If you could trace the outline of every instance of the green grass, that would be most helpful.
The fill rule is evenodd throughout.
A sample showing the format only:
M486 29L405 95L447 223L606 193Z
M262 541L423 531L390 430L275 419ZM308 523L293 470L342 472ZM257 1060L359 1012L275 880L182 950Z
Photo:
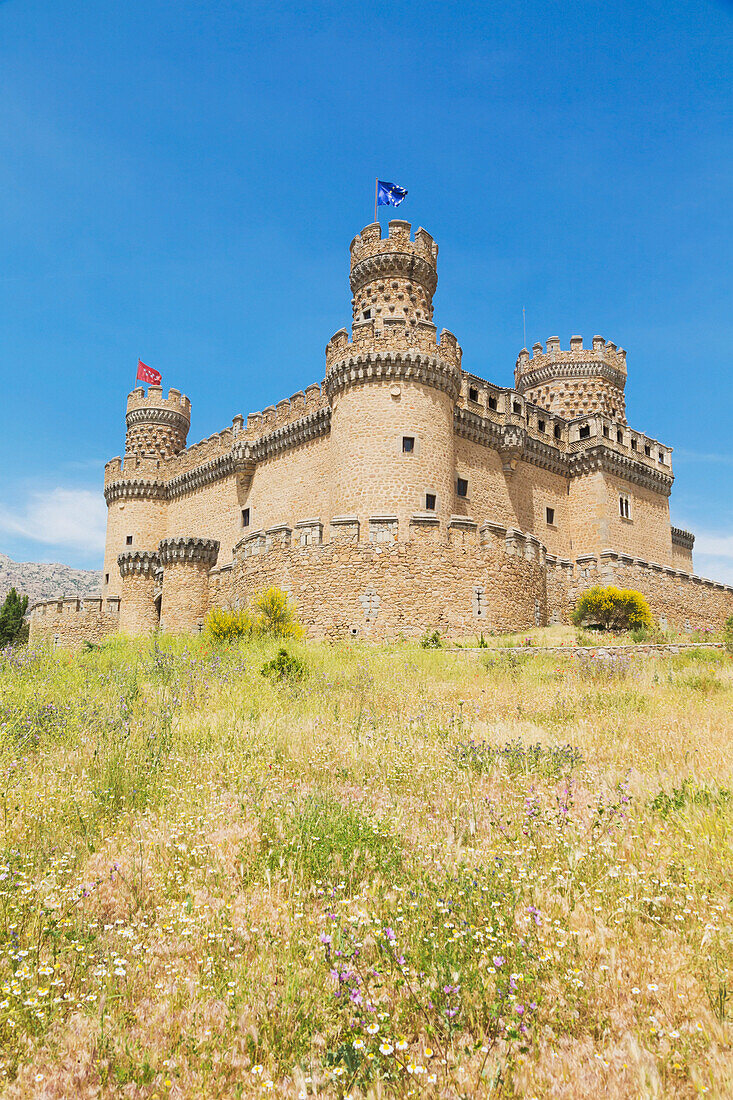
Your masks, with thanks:
M289 675L281 676L280 644L263 638L219 647L200 637L129 642L119 639L80 653L7 651L0 656L0 1087L2 1096L197 1097L265 1096L442 1097L730 1096L733 1092L732 1009L733 780L730 655L700 649L675 656L581 661L569 655L491 650L462 655L409 643L382 646L287 643Z

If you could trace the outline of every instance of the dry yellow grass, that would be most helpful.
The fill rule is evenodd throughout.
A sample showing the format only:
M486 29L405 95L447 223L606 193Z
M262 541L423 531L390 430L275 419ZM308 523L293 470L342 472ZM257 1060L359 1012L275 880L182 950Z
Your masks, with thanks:
M3 833L0 878L0 1070L3 1096L171 1098L260 1096L631 1097L733 1096L731 1037L731 878L733 675L728 655L702 650L676 657L581 662L569 655L457 654L405 644L391 647L288 645L308 668L304 681L272 681L260 674L276 647L262 640L225 649L199 638L111 645L78 655L17 652L0 656L0 707Z

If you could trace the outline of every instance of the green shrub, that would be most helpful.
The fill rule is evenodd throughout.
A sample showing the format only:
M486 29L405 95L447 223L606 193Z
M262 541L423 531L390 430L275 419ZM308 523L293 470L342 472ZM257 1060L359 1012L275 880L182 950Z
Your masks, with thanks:
M650 630L653 626L653 620L649 606L642 594L630 589L619 589L613 586L595 586L582 594L579 598L572 616L575 626L599 625L603 630L636 630L643 628Z
M733 615L732 615L726 619L723 630L723 640L727 650L733 654Z
M0 646L10 645L18 640L24 625L24 617L28 603L28 595L21 597L13 586L8 593L0 610Z
M441 648L443 644L439 630L433 630L432 632L428 631L422 636L420 643L421 647L425 649L437 648Z
M274 682L288 682L292 684L299 682L304 678L306 671L306 665L293 655L288 653L285 648L280 648L275 658L265 664L261 670L261 674Z

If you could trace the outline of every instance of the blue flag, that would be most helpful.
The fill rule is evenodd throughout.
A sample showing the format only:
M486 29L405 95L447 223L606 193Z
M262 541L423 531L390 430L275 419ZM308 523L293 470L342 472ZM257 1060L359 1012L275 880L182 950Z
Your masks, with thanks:
M377 205L392 205L396 207L403 201L407 194L407 190L395 184L378 180L377 183Z

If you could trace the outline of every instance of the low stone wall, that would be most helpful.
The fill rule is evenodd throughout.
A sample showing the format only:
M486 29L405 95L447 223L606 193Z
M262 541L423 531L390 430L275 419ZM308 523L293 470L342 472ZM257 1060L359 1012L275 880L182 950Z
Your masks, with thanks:
M601 552L598 557L586 556L578 560L570 592L572 605L583 590L598 584L638 590L647 598L654 618L664 627L671 626L686 632L702 628L721 629L727 617L733 615L733 587L665 566L609 551Z
M618 645L578 646L573 645L557 646L468 647L464 646L450 649L451 653L484 654L548 654L554 656L576 656L582 658L622 657L675 655L686 651L703 649L720 650L724 648L723 644L706 642L696 643L681 643L645 643Z
M299 616L310 636L364 636L377 640L420 635L431 628L460 634L489 629L506 631L540 625L547 615L544 557L544 547L533 537L489 524L478 533L475 524L457 523L446 531L426 517L415 517L410 542L349 542L349 533L342 531L334 542L307 545L293 544L290 529L278 528L276 536L261 535L262 545L251 551L258 534L236 547L231 585L232 603L245 607L255 592L274 584L287 590L296 603Z
M78 648L86 641L97 644L105 637L118 631L120 602L119 598L109 598L104 600L100 597L78 598L74 597L40 602L33 606L30 616L30 644L45 642L71 648Z

